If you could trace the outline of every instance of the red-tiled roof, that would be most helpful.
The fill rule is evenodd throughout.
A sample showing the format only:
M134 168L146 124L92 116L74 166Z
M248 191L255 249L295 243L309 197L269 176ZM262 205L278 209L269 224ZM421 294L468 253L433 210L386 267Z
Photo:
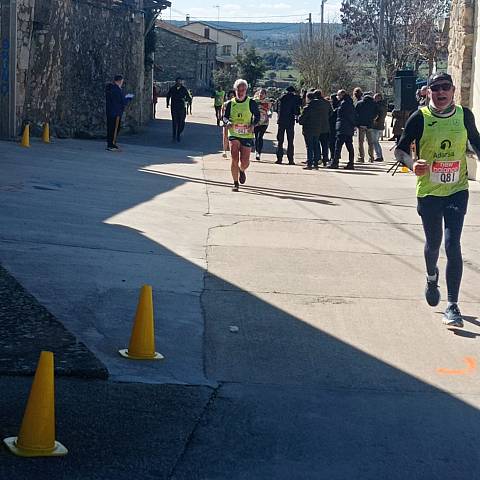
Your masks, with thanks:
M155 26L171 33L182 37L197 43L209 43L213 44L218 43L212 40L184 29L176 27L169 23L162 21L157 21Z
M208 27L213 30L217 30L233 36L241 39L244 40L243 32L241 30L231 29L218 28L212 24L200 21L193 21L188 24L184 25L180 28L185 29L190 25L195 24L199 24L204 25Z

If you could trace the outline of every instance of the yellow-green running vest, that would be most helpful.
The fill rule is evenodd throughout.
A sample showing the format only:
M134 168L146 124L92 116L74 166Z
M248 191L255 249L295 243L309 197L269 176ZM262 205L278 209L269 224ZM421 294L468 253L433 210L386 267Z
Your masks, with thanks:
M452 116L445 118L435 116L428 107L421 108L424 120L424 130L420 142L420 157L427 162L430 168L428 173L421 177L417 177L417 197L435 196L444 197L452 195L460 191L468 189L468 178L466 154L468 137L464 122L464 112L462 106L457 106L455 112Z

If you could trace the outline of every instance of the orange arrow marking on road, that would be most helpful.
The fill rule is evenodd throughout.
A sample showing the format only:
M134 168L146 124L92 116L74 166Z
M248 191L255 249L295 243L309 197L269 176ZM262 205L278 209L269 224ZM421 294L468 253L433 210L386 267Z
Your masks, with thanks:
M466 357L465 356L464 361L467 366L467 368L460 370L454 370L450 369L442 368L437 369L437 372L441 374L448 375L466 375L474 373L476 371L477 363L475 358L471 357Z

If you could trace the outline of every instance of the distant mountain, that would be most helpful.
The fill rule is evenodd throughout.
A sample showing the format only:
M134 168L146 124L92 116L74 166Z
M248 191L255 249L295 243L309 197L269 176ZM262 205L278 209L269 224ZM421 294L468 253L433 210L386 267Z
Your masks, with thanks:
M245 38L253 43L257 41L276 40L290 40L296 37L300 32L306 32L308 25L307 23L269 23L239 22L228 22L222 21L218 23L213 21L201 21L214 27L218 27L226 29L230 29L241 30L244 34ZM184 26L187 22L179 21L171 21L176 26ZM341 29L341 25L335 24L335 28ZM314 29L318 29L319 25L314 23Z

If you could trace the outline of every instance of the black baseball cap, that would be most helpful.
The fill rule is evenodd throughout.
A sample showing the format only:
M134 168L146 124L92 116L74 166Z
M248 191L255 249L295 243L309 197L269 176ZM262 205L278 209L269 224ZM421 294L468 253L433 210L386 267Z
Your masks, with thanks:
M453 85L453 80L451 76L447 73L435 73L429 77L427 85L429 87L435 83L437 83L441 81L447 81Z

